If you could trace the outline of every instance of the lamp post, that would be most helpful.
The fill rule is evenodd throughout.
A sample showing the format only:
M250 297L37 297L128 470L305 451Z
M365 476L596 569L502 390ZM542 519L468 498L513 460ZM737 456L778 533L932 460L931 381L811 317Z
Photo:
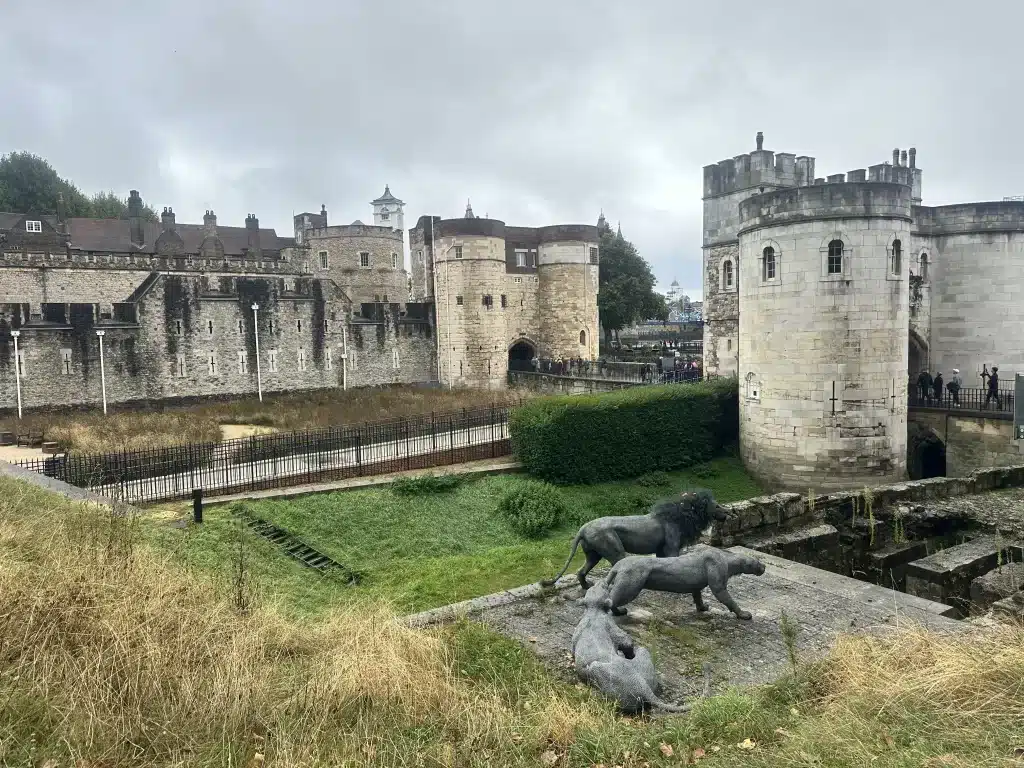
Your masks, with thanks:
M251 305L254 315L254 330L255 340L256 362L259 400L262 404L263 399L262 394L261 368L259 346L258 321L258 314L259 306L256 302Z
M14 340L15 370L16 374L17 405L18 407L18 418L22 419L22 402L20 382L20 368L19 345L20 330L12 330L11 335Z
M105 369L103 345L103 338L105 334L105 330L97 330L96 332L99 342L99 351L101 380L102 400L103 412L105 416L107 413L107 403L105 387Z

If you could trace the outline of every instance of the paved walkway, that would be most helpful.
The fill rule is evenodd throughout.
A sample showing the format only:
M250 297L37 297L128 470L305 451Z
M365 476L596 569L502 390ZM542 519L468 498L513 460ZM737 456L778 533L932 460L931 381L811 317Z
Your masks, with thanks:
M484 446L510 439L506 424L495 424L481 427L465 428L342 449L298 454L253 462L230 463L222 461L195 468L190 471L92 487L93 492L135 503L155 502L188 496L194 488L202 488L208 492L224 489L244 489L255 485L305 476L314 477L326 472L375 466L413 457L436 455L478 446Z

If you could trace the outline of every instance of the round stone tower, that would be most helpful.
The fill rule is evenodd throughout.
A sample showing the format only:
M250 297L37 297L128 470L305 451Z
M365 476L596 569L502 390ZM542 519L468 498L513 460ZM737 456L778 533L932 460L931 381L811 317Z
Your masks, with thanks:
M739 364L741 454L748 470L769 486L822 492L899 480L905 478L907 429L908 277L912 189L904 184L863 182L847 183L841 174L810 186L778 190L752 196L739 205Z
M560 358L589 360L597 358L600 332L597 302L598 293L599 237L598 228L591 225L560 225L539 228L538 270L538 300L541 318L540 343L543 356L554 359Z
M434 221L434 269L438 272L436 302L440 380L458 387L501 388L505 386L508 364L505 340L505 322L501 306L506 270L505 243L505 225L502 221L474 217Z

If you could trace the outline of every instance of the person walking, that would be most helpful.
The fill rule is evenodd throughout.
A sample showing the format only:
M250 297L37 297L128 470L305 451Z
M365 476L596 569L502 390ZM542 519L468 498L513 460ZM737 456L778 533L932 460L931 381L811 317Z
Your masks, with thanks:
M987 409L990 400L995 399L997 405L997 409L1002 410L1001 400L998 389L998 366L993 366L992 371L988 378L988 389L984 405Z
M960 407L959 392L962 387L962 382L959 369L954 368L952 377L946 386L952 398L952 405L955 407Z
M932 378L926 368L920 372L918 377L919 401L919 405L925 405L929 403L930 397L930 392L932 384Z
M944 396L944 384L943 377L941 372L937 372L933 381L933 388L934 396L938 404L941 406Z

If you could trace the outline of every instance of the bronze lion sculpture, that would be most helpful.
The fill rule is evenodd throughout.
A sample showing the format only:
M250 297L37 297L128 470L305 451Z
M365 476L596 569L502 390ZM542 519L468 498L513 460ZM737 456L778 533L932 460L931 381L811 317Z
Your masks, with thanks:
M576 575L584 591L590 588L586 576L603 558L614 564L629 554L642 555L654 554L660 558L678 556L682 548L695 544L712 522L726 520L726 515L709 490L700 490L684 494L677 499L667 499L654 503L646 515L601 517L584 524L574 538L569 555L560 573L551 579L539 582L544 586L551 586L565 574L578 548L582 547L587 559Z

